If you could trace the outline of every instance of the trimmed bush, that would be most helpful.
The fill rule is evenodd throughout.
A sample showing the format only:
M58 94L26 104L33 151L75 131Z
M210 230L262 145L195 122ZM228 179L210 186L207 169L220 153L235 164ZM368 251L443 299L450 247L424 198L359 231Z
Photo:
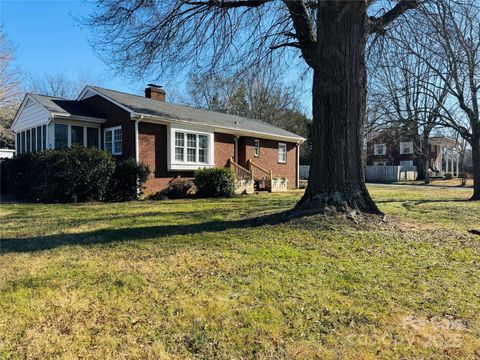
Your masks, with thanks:
M176 199L185 198L195 192L195 185L191 179L178 177L169 182L168 186L164 189L154 194L150 198L154 200Z
M453 175L450 173L446 173L444 176L444 177L446 180L450 180L453 179Z
M18 197L32 201L49 202L82 202L103 199L110 178L115 168L115 163L112 156L101 150L75 146L70 149L54 150L48 150L35 153L23 154L8 160L6 165L10 192Z
M142 163L138 163L133 159L128 159L126 160L117 160L116 163L115 170L112 175L108 184L107 191L105 197L106 201L128 201L136 199L141 193L150 173L148 165Z
M235 187L235 176L232 170L225 168L205 168L196 171L194 176L195 178L195 184L197 188L197 195L205 197L230 197L234 195Z

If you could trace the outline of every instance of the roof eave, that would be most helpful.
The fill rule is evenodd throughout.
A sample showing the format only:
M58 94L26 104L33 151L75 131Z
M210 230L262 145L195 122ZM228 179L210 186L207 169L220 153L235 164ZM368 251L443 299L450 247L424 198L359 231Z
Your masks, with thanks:
M187 124L195 126L202 126L214 129L214 131L223 132L238 136L251 136L249 137L261 136L275 140L281 140L301 144L308 140L300 136L296 137L285 136L276 134L262 132L241 130L233 128L217 126L206 124L199 124L195 122L173 118L163 117L147 114L133 113L132 120L152 120L156 122L165 123L174 123Z

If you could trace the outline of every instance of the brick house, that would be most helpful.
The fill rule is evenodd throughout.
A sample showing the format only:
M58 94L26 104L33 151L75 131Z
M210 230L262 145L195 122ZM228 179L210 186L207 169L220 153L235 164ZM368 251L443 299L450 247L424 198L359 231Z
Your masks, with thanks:
M86 86L75 101L35 94L27 94L18 110L11 127L16 137L16 153L68 147L74 144L103 149L116 157L131 158L149 165L152 172L146 186L146 193L163 189L175 177L192 177L194 170L201 168L233 166L237 170L250 172L257 181L267 177L274 178L279 177L287 179L289 188L298 187L299 165L299 146L306 140L302 137L259 120L250 119L166 102L166 94L162 88L155 86L146 87L144 97L93 86Z
M417 149L420 147L414 142L412 137L406 132L399 131L395 129L384 129L367 141L367 149L366 166L398 166L408 168L418 167L417 158ZM458 158L459 154L456 140L446 137L430 137L428 141L427 164L432 176L442 176L447 172L452 172L455 176L458 172Z

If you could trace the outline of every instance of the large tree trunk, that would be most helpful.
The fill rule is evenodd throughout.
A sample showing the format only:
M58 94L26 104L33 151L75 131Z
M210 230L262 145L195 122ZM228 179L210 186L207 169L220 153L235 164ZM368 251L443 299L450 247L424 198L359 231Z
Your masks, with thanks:
M471 146L472 144L473 171L474 181L474 193L471 199L472 200L480 200L480 134L474 136Z
M324 210L327 206L343 210L351 208L370 213L381 213L371 198L365 185L362 156L364 120L366 107L366 78L365 51L367 36L366 1L323 1L319 4L316 55L313 80L313 120L312 129L313 141L309 183L304 195L296 208Z

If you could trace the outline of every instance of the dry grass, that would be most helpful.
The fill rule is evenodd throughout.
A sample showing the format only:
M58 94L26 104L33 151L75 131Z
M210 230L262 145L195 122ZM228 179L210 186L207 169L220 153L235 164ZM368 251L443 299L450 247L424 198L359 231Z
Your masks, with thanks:
M0 358L214 359L415 358L478 358L480 354L480 237L467 231L480 228L480 204L465 202L472 190L460 190L372 187L374 197L388 216L389 222L385 224L378 219L358 225L342 216L332 217L315 216L278 223L278 216L268 216L289 209L301 197L301 192L252 196L230 199L71 205L3 204L0 209L1 242L0 257ZM254 216L263 216L262 221L249 221Z

